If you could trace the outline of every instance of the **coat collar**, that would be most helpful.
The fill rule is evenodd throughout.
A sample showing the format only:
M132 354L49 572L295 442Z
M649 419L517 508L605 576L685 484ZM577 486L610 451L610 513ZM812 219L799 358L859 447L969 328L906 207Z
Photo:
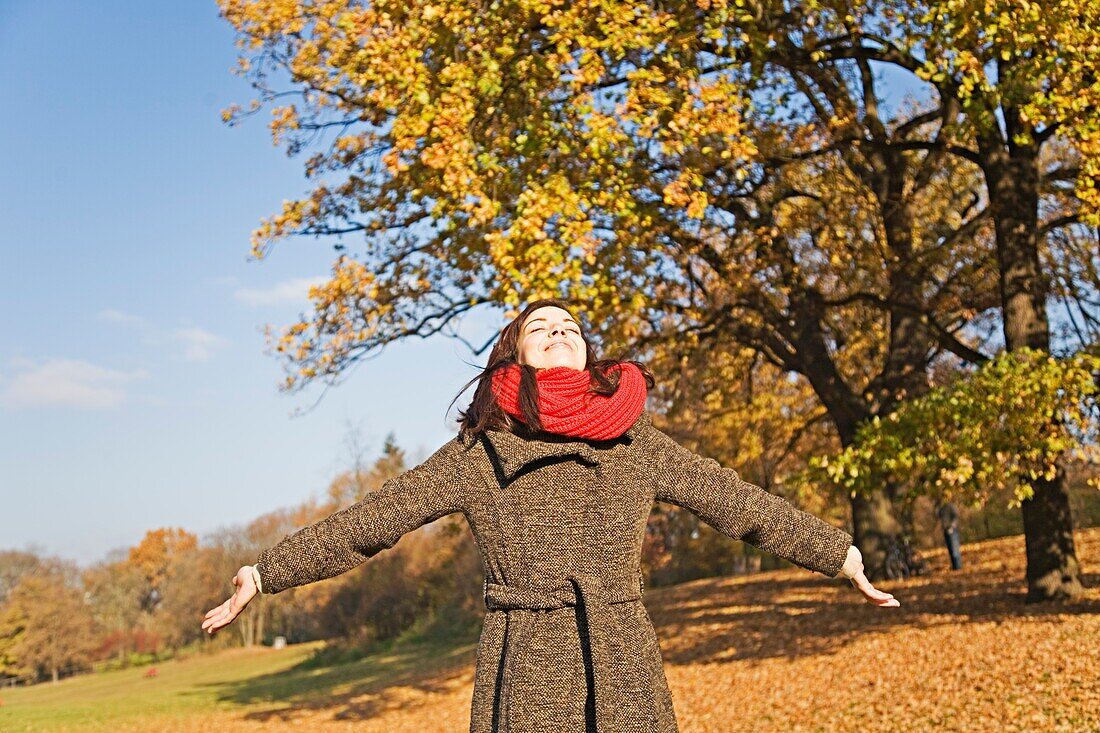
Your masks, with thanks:
M601 464L601 453L624 441L631 442L651 423L647 412L643 411L634 423L617 439L595 441L550 433L544 431L527 438L507 431L487 430L483 433L495 463L499 466L506 481L511 481L524 466L535 461L553 457L576 455L588 464L597 465Z

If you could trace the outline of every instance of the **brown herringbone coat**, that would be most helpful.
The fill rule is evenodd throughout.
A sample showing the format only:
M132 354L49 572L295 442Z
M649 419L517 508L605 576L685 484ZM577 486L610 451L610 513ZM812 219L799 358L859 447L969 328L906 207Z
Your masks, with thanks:
M493 430L474 440L454 438L419 466L391 480L357 504L296 532L260 554L256 565L266 594L341 574L395 543L407 532L450 513L464 513L483 555L487 611L478 647L470 731L476 733L673 733L677 725L657 638L641 598L640 553L647 519L655 499L683 506L720 531L832 578L840 573L852 536L744 480L733 470L688 451L652 425L645 412L620 439L596 442L543 433L532 439Z

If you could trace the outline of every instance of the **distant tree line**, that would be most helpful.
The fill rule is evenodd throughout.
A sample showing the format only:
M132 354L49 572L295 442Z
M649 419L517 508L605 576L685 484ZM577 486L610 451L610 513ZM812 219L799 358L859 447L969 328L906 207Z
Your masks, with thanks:
M483 613L481 555L462 515L451 515L408 534L394 547L339 577L256 599L231 628L210 639L200 629L201 615L231 593L230 579L241 565L253 562L259 551L299 528L350 505L409 467L406 455L390 435L376 461L340 473L328 486L325 497L260 516L245 526L222 529L203 539L178 527L150 530L137 545L110 553L105 559L86 568L32 551L0 550L0 684L49 680L81 672L147 663L177 654L270 643L277 635L295 643L327 639L334 654L360 653L415 628L461 635L476 633ZM788 565L785 561L721 535L690 512L672 505L654 505L641 551L647 586L661 586L709 576L755 572ZM760 410L752 388L743 383L741 388L722 391L722 404L745 425L742 470L745 477L836 523L843 524L844 498L806 490L795 479L806 460L771 442L753 448L755 434L792 430L785 443L800 444L796 422L779 410ZM1019 514L994 503L979 511L964 508L964 536L968 541L1022 531ZM1096 473L1087 461L1077 461L1071 471L1070 482L1075 514L1084 525L1100 525L1100 493L1085 482ZM682 439L700 451L717 457L728 442L713 431L692 428L681 411L656 416L667 423L677 417ZM939 540L930 500L917 495L915 521L922 549L932 549ZM766 390L767 399L796 404L800 386L793 382Z
M440 608L447 607L446 623L454 625L478 621L481 584L481 558L460 516L453 516L414 531L389 552L336 579L257 599L233 627L211 639L200 630L202 615L232 592L231 579L241 565L254 562L258 552L295 530L350 505L407 468L405 454L389 436L378 461L365 469L357 465L333 479L324 498L266 514L241 527L225 528L203 539L179 527L150 530L136 546L111 553L106 559L82 570L76 564L28 551L0 551L0 680L55 680L75 672L140 664L182 652L266 643L279 634L294 642L322 639L339 640L359 648L396 636L416 623L430 623Z

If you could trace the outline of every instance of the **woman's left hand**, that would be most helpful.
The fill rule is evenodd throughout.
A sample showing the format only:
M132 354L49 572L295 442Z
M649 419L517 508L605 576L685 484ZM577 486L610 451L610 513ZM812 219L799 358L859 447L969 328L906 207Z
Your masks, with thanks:
M861 566L856 575L849 579L852 583L866 598L871 603L880 607L900 607L900 602L893 595L880 590L874 587L865 574Z
M858 548L853 544L849 548L842 568L839 575L847 577L866 598L871 603L881 607L897 607L901 604L892 594L876 589L871 583L865 574L862 556Z

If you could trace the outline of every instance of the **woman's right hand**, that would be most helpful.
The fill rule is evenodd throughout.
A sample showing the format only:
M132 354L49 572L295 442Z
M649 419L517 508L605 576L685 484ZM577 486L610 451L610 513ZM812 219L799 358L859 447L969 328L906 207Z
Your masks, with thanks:
M207 612L202 623L202 629L213 635L216 631L232 622L241 612L258 592L252 573L252 566L242 566L232 580L232 582L236 589L232 596L223 603Z

